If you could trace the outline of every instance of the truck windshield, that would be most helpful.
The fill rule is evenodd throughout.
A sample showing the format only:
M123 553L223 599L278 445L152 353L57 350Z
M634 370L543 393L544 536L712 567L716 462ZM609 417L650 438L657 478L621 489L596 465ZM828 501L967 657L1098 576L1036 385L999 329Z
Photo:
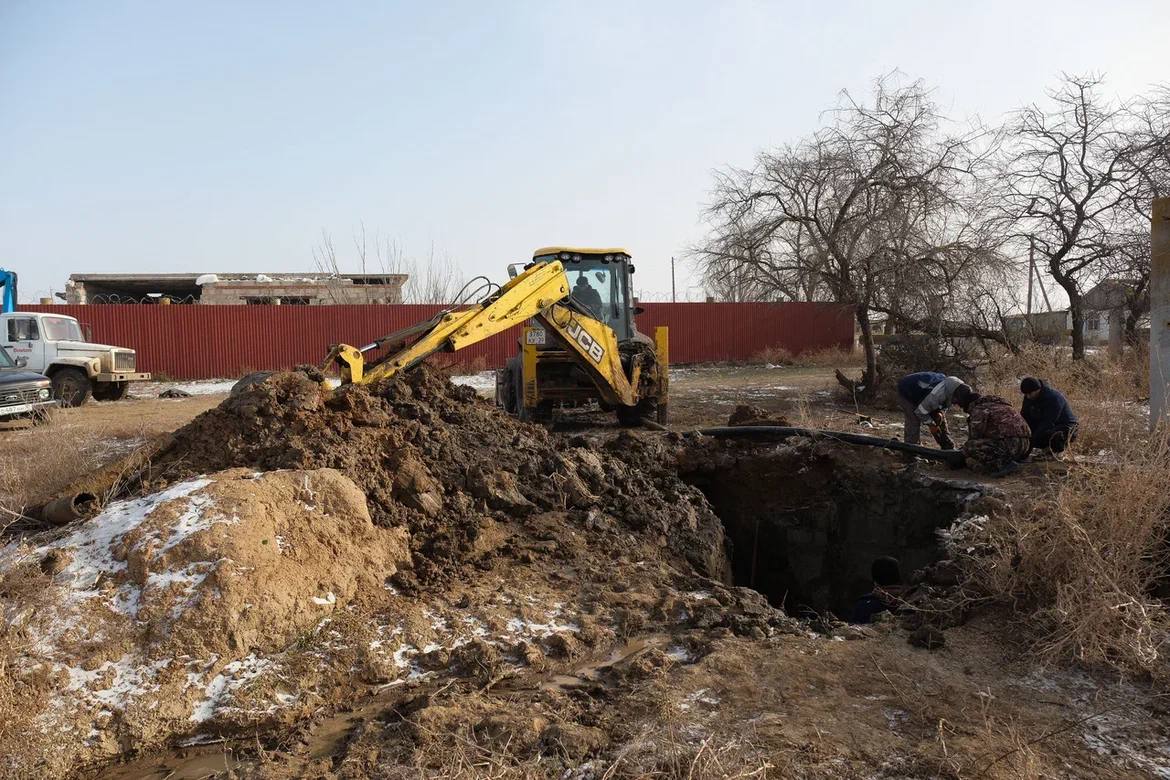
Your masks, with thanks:
M4 348L0 347L0 368L11 368L15 367L15 364Z
M79 324L71 318L57 317L44 317L42 320L45 339L49 341L84 341Z

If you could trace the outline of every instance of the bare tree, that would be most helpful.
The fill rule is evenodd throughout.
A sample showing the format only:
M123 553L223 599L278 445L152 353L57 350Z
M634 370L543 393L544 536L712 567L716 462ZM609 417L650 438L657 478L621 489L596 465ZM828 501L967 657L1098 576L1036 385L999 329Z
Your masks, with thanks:
M415 303L464 303L456 299L465 285L463 277L453 259L447 253L438 254L432 243L426 260L422 265L422 272L418 272L418 264L411 259L406 261L405 265L399 265L409 276L406 287L408 302Z
M432 243L426 261L420 264L404 250L397 240L377 232L369 236L363 221L352 237L358 273L393 274L401 274L407 276L402 291L402 303L454 304L464 286L463 277L453 258L445 253L439 254ZM314 263L321 272L341 277L340 262L332 237L326 230L322 230L322 240L313 249Z
M1022 240L1031 240L1048 274L1067 293L1072 322L1073 359L1084 358L1083 295L1087 288L1119 265L1129 265L1140 277L1142 265L1148 268L1149 253L1134 242L1134 237L1147 230L1149 202L1166 180L1165 171L1170 155L1170 114L1163 91L1150 98L1119 100L1103 96L1101 76L1064 76L1060 85L1048 93L1049 105L1032 105L1019 110L1010 125L1009 136L1014 139L1004 159L1004 210Z
M932 309L931 297L958 257L971 265L989 254L985 231L974 227L963 196L978 189L970 183L988 152L987 133L978 126L950 134L941 131L943 120L923 83L900 84L894 75L876 80L870 102L862 103L845 92L828 125L801 142L758 155L754 168L718 173L708 216L712 227L711 240L695 253L710 277L738 267L779 299L822 299L853 305L867 364L860 381L838 378L862 397L873 397L880 381L871 315L890 311L900 317L923 319ZM922 309L916 309L909 297L921 291Z

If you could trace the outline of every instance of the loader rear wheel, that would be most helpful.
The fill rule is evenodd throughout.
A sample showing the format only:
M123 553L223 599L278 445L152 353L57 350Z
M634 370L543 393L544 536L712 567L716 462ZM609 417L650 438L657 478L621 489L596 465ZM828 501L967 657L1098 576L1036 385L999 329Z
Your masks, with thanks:
M521 421L531 421L531 417L530 410L525 407L522 377L522 373L517 365L511 372L511 380L513 391L513 402L514 406L512 411Z
M55 396L67 407L78 407L85 403L91 392L91 383L87 375L82 370L75 368L62 368L55 372L51 378L51 382Z

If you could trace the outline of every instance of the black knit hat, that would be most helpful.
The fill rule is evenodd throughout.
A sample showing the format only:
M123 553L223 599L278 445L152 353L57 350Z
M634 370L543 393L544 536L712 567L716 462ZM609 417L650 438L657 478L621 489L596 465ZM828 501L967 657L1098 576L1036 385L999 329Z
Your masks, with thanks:
M1020 384L1020 392L1026 394L1040 390L1042 386L1040 380L1030 376L1023 379Z
M970 386L964 383L957 386L952 395L952 401L965 411L969 403L978 396Z

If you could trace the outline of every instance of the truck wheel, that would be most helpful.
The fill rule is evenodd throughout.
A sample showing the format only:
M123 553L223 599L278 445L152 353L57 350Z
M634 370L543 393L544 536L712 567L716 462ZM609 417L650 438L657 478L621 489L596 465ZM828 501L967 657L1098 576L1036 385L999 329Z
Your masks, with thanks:
M92 389L92 394L95 400L100 401L116 401L124 399L128 392L129 382L101 382L94 385Z
M51 379L54 394L66 407L77 407L83 405L91 393L91 382L84 372L76 368L63 368L55 372Z

